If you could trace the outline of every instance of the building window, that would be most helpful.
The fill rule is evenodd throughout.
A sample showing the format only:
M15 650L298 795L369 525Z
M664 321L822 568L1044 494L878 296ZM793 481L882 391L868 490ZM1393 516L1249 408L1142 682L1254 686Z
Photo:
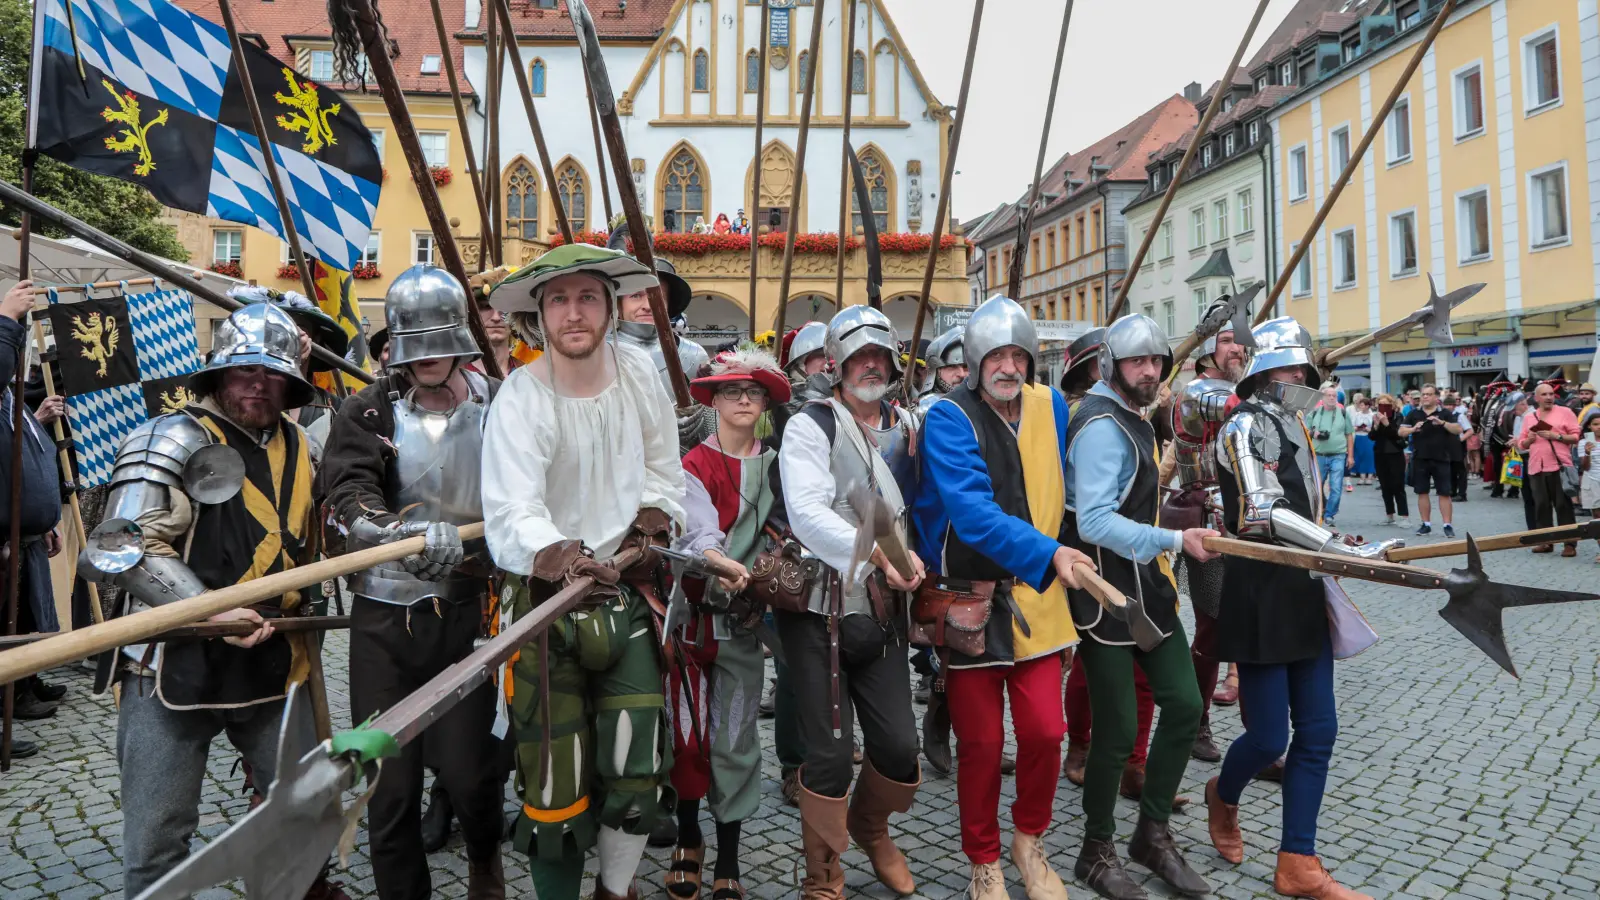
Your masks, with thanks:
M1100 245L1100 237L1102 232L1101 221L1101 211L1097 206L1092 212L1092 224L1091 231L1089 236L1092 244L1092 249L1098 249Z
M1417 0L1402 4L1398 8L1398 29L1403 31L1414 26L1420 21L1421 3Z
M745 59L745 91L753 93L760 92L760 63L758 51L753 49L747 52Z
M1193 290L1192 294L1195 312L1195 320L1197 325L1201 322L1208 307L1208 293L1206 288L1201 287Z
M1342 172L1348 163L1350 156L1350 132L1348 126L1342 126L1333 131L1330 136L1330 157L1333 171Z
M1531 218L1530 238L1534 249L1568 242L1570 238L1567 210L1566 166L1564 162L1529 173L1529 195Z
M1553 28L1534 36L1523 40L1525 68L1525 109L1529 114L1558 103L1561 99L1558 32Z
M1401 277L1417 274L1418 268L1415 212L1408 211L1390 216L1390 268L1392 277Z
M574 232L584 230L586 219L586 186L583 174L575 163L570 163L557 171L557 195L567 214L571 226Z
M1202 167L1211 165L1212 160L1212 146L1208 141L1201 149L1201 163Z
M1151 188L1153 192L1161 189L1161 171L1159 166L1151 174Z
M1203 248L1206 243L1206 222L1205 211L1203 207L1198 207L1191 210L1191 237L1190 250L1197 250Z
M851 94L865 95L867 91L867 73L866 56L863 51L857 50L853 55L851 69Z
M214 230L213 235L213 263L239 263L242 258L242 230Z
M1244 234L1253 231L1253 192L1249 189L1239 191L1237 198L1238 222L1237 234Z
M1235 149L1235 134L1231 131L1223 135L1223 156L1226 157L1232 155Z
M1341 47L1341 62L1348 62L1354 59L1360 54L1361 48L1360 38L1344 42Z
M1087 251L1085 222L1084 217L1080 215L1076 218L1077 238L1077 253L1081 258Z
M1165 333L1170 336L1176 333L1175 312L1175 305L1173 301L1167 300L1162 303L1162 308Z
M1047 231L1045 242L1047 249L1048 267L1053 268L1058 264L1056 236L1054 229Z
M1040 238L1036 235L1032 237L1030 244L1030 263L1029 274L1033 274L1041 271L1041 253Z
M1160 236L1161 244L1161 259L1166 260L1172 259L1174 255L1173 228L1173 224L1171 220L1166 220L1161 226Z
M1334 233L1333 238L1333 265L1334 289L1340 289L1354 287L1356 283L1356 242L1354 229L1350 228Z
M1103 306L1102 285L1096 283L1093 287L1092 291L1093 295L1093 317L1090 321L1097 322L1101 320L1103 313Z
M1249 122L1247 129L1247 143L1251 146L1255 145L1259 140L1260 121L1258 120Z
M1295 269L1293 280L1292 291L1295 296L1308 296L1311 292L1311 274L1309 253L1301 258ZM1291 254L1300 246L1297 241L1291 248Z
M1316 61L1314 57L1308 57L1300 63L1297 75L1298 82L1303 85L1311 83L1314 79L1316 68Z
M1475 64L1454 74L1455 139L1459 140L1478 135L1484 130L1484 104L1482 90L1482 74L1481 65Z
M381 244L379 231L369 232L367 241L359 262L364 265L370 265L375 266L380 263L380 252Z
M369 129L374 147L376 150L380 164L384 162L385 156L385 130L380 128Z
M1409 160L1412 154L1411 127L1409 104L1409 97L1403 97L1398 100L1393 108L1387 124L1386 138L1388 161L1391 165Z
M1457 226L1459 260L1463 263L1479 261L1491 257L1489 209L1489 194L1487 188L1480 188L1458 195Z
M871 204L875 226L880 235L889 232L889 199L890 195L888 169L882 158L875 150L868 148L859 155L868 188L869 200ZM856 193L850 190L853 229L861 229L861 215ZM1037 268L1037 254L1035 254L1035 268Z
M1213 202L1213 217L1215 225L1215 233L1212 239L1219 242L1228 236L1228 204L1226 199L1221 199Z
M1282 85L1293 85L1294 70L1292 62L1283 62L1280 67L1280 76L1279 83Z
M420 74L425 75L436 75L440 74L441 68L441 56L437 54L425 54L422 58L420 70Z
M798 91L803 92L809 76L810 68L809 52L805 51L801 51L797 57L796 72L796 83Z
M542 59L535 59L531 64L531 92L534 96L545 97L547 86L547 65Z
M525 240L539 240L539 186L537 176L530 165L519 162L508 177L506 184L505 209L508 236Z
M668 164L664 177L663 196L664 223L669 230L684 233L690 232L697 220L701 220L705 214L704 189L704 175L696 157L686 149L680 149Z
M1258 76L1255 80L1254 86L1257 91L1262 91L1268 84L1268 77L1265 73Z
M306 75L310 78L317 81L331 81L334 76L334 55L332 50L311 50L308 54Z
M1154 304L1144 306L1142 314L1153 321L1155 320L1155 315Z
M1289 167L1290 197L1291 202L1305 200L1308 195L1307 151L1304 145L1292 148L1289 154Z
M421 264L432 265L434 260L434 240L431 232L415 232L414 237L414 245L413 264Z
M417 132L417 138L427 165L431 167L442 167L449 165L449 136L447 132Z
M707 92L709 88L709 62L707 52L703 49L697 49L693 56L693 92Z

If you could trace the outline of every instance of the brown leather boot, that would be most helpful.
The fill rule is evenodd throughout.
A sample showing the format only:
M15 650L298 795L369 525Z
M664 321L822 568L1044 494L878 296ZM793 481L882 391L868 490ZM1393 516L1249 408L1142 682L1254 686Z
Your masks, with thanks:
M806 789L802 782L798 787L797 799L801 814L802 841L806 872L801 888L801 900L844 900L844 877L840 855L850 845L847 825L848 807L847 797L833 798L821 796Z
M1062 774L1069 782L1080 787L1084 784L1086 776L1086 766L1089 749L1088 742L1078 742L1069 738L1067 752L1063 761Z
M1205 793L1209 834L1214 847L1222 858L1236 865L1243 861L1243 849L1242 834L1238 822L1238 805L1222 802L1217 790L1218 778L1214 777L1207 782Z
M497 845L492 854L481 861L468 858L468 875L467 900L505 900L506 894L501 854Z
M916 782L906 783L892 781L878 772L869 760L863 764L847 819L848 833L868 857L880 882L903 897L915 893L915 883L902 853L888 835L888 818L891 813L904 813L910 808L920 783L920 772Z
M1295 854L1280 851L1274 881L1274 888L1280 895L1308 898L1312 900L1374 900L1371 896L1345 888L1337 883L1325 869L1317 856Z
M639 900L639 892L636 882L631 882L627 894L621 895L612 893L605 888L598 878L596 878L593 900Z
M1190 896L1199 896L1209 893L1211 889L1208 883L1190 868L1176 845L1167 822L1156 820L1141 814L1127 849L1129 859L1146 867L1179 893Z

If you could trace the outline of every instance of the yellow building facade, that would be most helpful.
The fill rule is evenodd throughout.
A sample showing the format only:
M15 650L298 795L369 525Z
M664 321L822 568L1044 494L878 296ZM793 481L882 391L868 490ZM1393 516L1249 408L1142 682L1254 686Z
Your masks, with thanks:
M1599 85L1584 86L1580 46L1597 41L1595 0L1481 0L1461 3L1407 84L1387 122L1372 121L1418 45L1439 2L1398 4L1398 35L1371 37L1364 23L1354 24L1325 47L1336 67L1275 107L1270 115L1277 259L1287 260L1367 129L1381 129L1289 282L1281 306L1327 345L1337 346L1425 305L1431 276L1441 292L1483 282L1484 289L1455 312L1455 345L1431 347L1419 333L1344 362L1337 370L1347 384L1393 390L1430 382L1470 389L1502 375L1592 379L1600 274L1590 159L1600 158L1600 137L1585 137L1600 119Z

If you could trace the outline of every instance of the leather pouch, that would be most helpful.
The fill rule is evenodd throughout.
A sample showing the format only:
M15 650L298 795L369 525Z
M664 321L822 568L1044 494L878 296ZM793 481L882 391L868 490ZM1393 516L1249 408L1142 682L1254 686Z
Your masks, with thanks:
M996 584L991 581L974 582L955 579L929 579L919 588L912 603L910 640L912 644L946 649L970 657L981 656L985 649L985 633L992 611L992 599Z

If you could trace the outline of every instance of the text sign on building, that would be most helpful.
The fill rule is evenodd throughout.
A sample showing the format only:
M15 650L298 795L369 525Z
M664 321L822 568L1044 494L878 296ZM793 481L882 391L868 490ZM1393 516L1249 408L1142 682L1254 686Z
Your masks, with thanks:
M1089 331L1093 326L1089 322L1067 320L1069 321L1035 321L1034 326L1039 342L1069 342L1076 339Z
M773 47L788 47L790 43L790 16L791 10L787 8L772 8L770 14L769 45Z
M1452 348L1448 367L1450 371L1494 371L1503 367L1502 345L1482 345Z
M966 323L976 308L971 306L958 307L954 306L939 306L934 309L934 335L936 336L956 327L964 327Z

